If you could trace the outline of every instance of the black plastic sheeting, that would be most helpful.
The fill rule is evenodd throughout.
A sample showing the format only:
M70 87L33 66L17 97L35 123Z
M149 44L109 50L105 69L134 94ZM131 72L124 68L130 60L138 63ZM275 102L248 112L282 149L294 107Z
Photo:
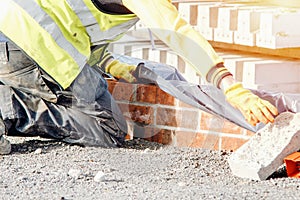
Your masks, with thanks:
M225 96L221 90L209 84L203 85L197 85L189 82L179 73L177 69L169 65L140 59L122 55L114 55L114 57L122 62L135 65L140 64L136 71L137 83L156 84L159 88L178 99L194 107L209 113L226 119L231 122L235 123L235 124L251 131L256 132L265 125L262 123L258 123L255 127L247 123L240 111L231 106L225 99ZM266 91L250 90L261 98L267 100L277 107L279 113L288 111L296 113L300 111L300 94L289 94L270 92ZM145 63L143 65L139 63Z

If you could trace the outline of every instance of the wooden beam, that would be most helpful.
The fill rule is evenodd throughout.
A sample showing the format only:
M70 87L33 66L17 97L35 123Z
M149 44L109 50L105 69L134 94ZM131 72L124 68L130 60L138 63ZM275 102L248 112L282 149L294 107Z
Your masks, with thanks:
M209 41L210 44L216 49L218 49L230 51L239 51L242 53L253 53L268 56L280 57L285 58L295 59L300 61L300 47L294 48L287 48L275 49L271 49L260 47L255 47L257 46L252 47L243 45L233 44L219 42L213 41Z

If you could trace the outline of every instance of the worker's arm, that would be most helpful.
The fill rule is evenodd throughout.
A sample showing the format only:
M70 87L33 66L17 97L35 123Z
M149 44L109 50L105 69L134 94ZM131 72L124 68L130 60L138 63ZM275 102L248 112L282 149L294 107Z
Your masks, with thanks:
M231 74L223 64L223 60L217 54L205 38L191 27L185 20L181 18L176 8L167 0L123 0L123 4L140 18L140 19L155 35L194 67L195 71L202 75L209 82L222 89L229 103L241 111L245 118L253 125L259 122L267 123L269 122L273 122L274 118L273 115L277 115L278 113L276 108L268 102L261 99L248 90L244 89L241 83L236 83Z
M122 79L128 82L134 82L137 80L136 79L133 74L133 73L137 67L138 66L132 65L130 65L126 63L121 62L116 59L111 55L109 51L106 50L103 54L101 61L98 65L102 70L103 71L110 74L114 77L118 79Z
M138 16L138 17L154 34L174 51L193 66L197 73L203 76L201 77L206 77L210 69L217 64L223 62L222 58L217 55L217 54L205 38L191 27L185 20L181 18L176 8L167 0L123 0L123 4L134 13ZM209 79L208 82L212 82Z

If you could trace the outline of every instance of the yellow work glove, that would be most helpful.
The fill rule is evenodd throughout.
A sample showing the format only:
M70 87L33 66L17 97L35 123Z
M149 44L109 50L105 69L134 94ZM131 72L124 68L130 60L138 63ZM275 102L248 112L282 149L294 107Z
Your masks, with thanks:
M259 122L264 122L262 123L266 124L269 122L274 122L274 116L278 115L278 111L277 108L267 101L263 100L251 92L251 91L244 88L243 87L241 83L235 83L225 90L224 93L226 97L228 102L234 107L240 110L243 115L248 122L249 123L254 126Z
M137 66L131 65L129 65L125 63L122 63L117 60L114 60L108 64L105 68L105 71L118 79L123 79L126 81L131 83L132 82L136 81L136 78L131 74L135 71L136 67Z

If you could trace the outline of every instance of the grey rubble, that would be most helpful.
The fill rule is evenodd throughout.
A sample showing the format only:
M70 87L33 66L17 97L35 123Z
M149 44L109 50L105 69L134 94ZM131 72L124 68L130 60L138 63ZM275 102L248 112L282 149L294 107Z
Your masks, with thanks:
M232 175L227 160L231 153L224 151L220 152L202 149L172 147L137 139L127 142L124 148L115 149L93 148L84 148L77 146L67 145L56 141L37 138L9 138L13 144L13 154L0 157L0 199L14 199L89 200L141 200L170 199L175 200L180 199L184 200L215 199L229 200L236 199L262 199L266 200L299 199L300 193L300 179L287 178L283 168L275 172L270 179L263 181L255 181L237 177Z
M279 115L272 124L268 124L260 130L247 142L243 145L231 155L228 162L233 174L239 177L252 179L257 180L265 180L281 166L284 162L284 158L292 153L297 152L300 148L300 114L296 114L285 112Z

